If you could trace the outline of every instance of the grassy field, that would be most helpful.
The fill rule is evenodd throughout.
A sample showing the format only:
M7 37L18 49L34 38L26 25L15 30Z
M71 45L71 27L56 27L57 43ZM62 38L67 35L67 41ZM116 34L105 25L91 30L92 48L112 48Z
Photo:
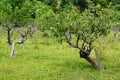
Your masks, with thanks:
M6 37L7 39L6 33L2 30L0 30L0 80L120 80L120 41L116 40L113 39L113 36L109 35L108 37L103 40L103 39L100 40L100 44L99 44L101 48L100 50L100 54L101 64L104 68L103 70L96 70L85 60L79 57L78 50L74 49L70 47L65 43L64 44L64 41L62 45L57 43L56 40L55 40L51 38L44 38L37 32L32 39L28 39L26 42L25 48L23 49L21 49L20 45L16 45L15 49L16 55L16 57L15 58L11 58L10 55L10 50L8 45L6 42ZM95 59L95 54L93 50L92 53L91 57L94 59ZM16 33L15 37L17 35Z

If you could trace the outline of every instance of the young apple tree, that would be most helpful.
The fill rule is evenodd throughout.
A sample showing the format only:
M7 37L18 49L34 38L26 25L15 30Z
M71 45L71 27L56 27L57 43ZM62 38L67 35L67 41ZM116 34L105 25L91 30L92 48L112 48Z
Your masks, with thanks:
M29 32L30 32L30 28L25 31L26 32L21 32L17 30L14 29L18 27L20 28L21 27L25 27L26 23L33 20L34 17L32 16L34 15L33 12L34 11L33 4L31 1L27 0L4 0L0 1L0 24L7 32L7 43L9 44L11 51L11 57L15 57L14 46L17 44L24 44L25 41ZM13 42L12 39L13 31L15 31L21 35L21 39L17 42Z

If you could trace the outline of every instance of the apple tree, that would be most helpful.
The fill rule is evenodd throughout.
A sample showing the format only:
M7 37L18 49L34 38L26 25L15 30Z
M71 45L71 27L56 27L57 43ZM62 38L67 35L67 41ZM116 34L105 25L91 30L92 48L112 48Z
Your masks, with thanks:
M107 9L102 8L99 4L95 5L91 2L88 3L88 8L87 8L82 12L76 7L71 4L70 5L66 5L64 9L54 17L55 19L49 23L51 23L50 29L52 33L50 34L52 34L58 38L62 41L66 41L71 47L76 48L79 50L79 54L81 58L83 58L89 62L95 69L99 69L99 65L90 57L91 52L94 48L93 44L101 35L105 35L108 34L109 30L111 26L111 20L110 11Z
M26 23L34 20L35 16L34 11L34 2L29 0L3 0L1 1L0 2L0 24L7 32L7 43L9 44L11 51L11 57L15 57L14 46L17 44L23 44L25 41L27 36L30 31L30 28L25 31L26 32L21 32L17 30L14 29L18 27L20 27L18 28L25 27ZM15 31L21 35L21 39L17 42L13 42L12 39L12 35L13 31Z

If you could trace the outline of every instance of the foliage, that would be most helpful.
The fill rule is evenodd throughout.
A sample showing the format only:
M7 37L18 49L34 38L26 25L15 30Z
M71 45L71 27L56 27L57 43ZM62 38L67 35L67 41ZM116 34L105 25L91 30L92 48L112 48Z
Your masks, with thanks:
M50 22L54 22L54 26L51 26L52 33L53 33L58 36L60 37L64 37L64 39L66 35L65 35L67 30L69 30L72 34L79 35L83 41L90 41L90 43L94 41L95 39L104 34L107 34L107 30L108 30L110 26L109 25L111 24L110 17L110 11L106 10L108 9L103 9L98 5L94 6L94 5L90 3L90 4L89 8L84 10L85 11L81 13L75 6L71 5L66 5L66 6L63 11L58 14L57 15L56 20Z
M39 0L42 1L48 5L51 6L54 12L58 12L63 9L65 5L72 4L80 8L81 9L85 9L87 6L87 1L85 0Z
M0 3L0 10L1 8L0 15L0 21L2 25L3 23L3 26L7 24L8 27L9 24L13 24L12 28L13 27L20 27L24 24L29 20L31 20L32 16L31 16L33 13L33 7L31 6L33 6L31 2L29 0L23 1L25 0L17 0L19 1L13 0L2 0Z
M39 28L44 34L49 34L48 31L49 27L50 29L51 21L54 21L52 20L54 16L54 12L53 12L52 8L46 5L42 2L38 2L35 6L35 10L36 8L35 12L36 16L35 20L37 24L38 22Z

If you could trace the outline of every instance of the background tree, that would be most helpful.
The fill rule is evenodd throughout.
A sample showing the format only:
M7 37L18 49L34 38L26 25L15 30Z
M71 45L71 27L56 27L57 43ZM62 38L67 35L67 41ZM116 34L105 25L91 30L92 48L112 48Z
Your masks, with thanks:
M7 37L7 42L9 45L11 49L11 56L13 57L15 56L14 47L15 44L20 44L25 42L23 41L25 41L28 34L30 30L29 29L24 32L26 33L22 33L18 31L16 32L20 33L20 34L22 38L20 41L13 43L12 40L12 36L13 30L17 27L25 27L25 24L28 22L32 21L34 19L33 15L34 15L33 11L34 12L33 2L28 0L2 0L0 3L0 22L2 26L6 31L7 29L7 33L8 39Z

